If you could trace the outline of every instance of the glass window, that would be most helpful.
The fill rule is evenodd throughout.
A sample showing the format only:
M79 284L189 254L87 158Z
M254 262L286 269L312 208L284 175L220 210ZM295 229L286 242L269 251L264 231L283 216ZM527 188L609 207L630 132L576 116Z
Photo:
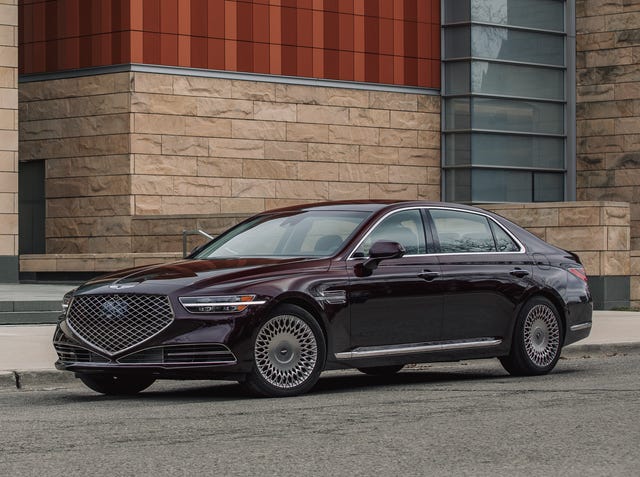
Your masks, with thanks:
M520 250L519 246L516 243L509 234L494 222L490 220L489 222L493 233L496 245L496 250L499 252L516 252Z
M564 201L564 173L534 173L534 202L557 201Z
M472 140L473 165L480 165L537 168L551 168L564 169L564 138L528 136L473 133ZM446 148L447 156L450 149ZM447 165L450 159L447 157Z
M260 216L250 221L243 223L214 239L207 247L197 254L196 258L205 259L223 257L227 258L242 257L286 257L328 256L336 252L343 243L370 214L366 212L344 211L301 211L299 212Z
M448 0L444 2L444 19L445 23L452 23L468 21L470 20L470 0Z
M559 0L474 0L471 3L471 17L473 21L552 30L564 31L564 2ZM453 3L454 5L463 2L446 0L445 4Z
M556 34L512 30L505 28L474 25L471 32L471 48L472 56L484 58L554 65L561 66L565 64L564 49L564 37Z
M435 209L430 211L435 227L435 233L439 241L441 253L491 252L496 250L495 243L487 217L479 215L465 212Z
M560 104L531 101L494 99L486 98L474 98L472 107L473 123L474 129L498 130L520 132L529 132L543 134L564 134L564 105Z
M451 98L445 100L445 108L446 122L445 126L448 130L461 129L471 129L470 102L470 98Z
M500 170L493 169L477 169L472 171L472 200L475 202L531 202L533 197L532 190L532 173L528 171Z
M565 96L564 91L564 70L540 67L536 67L479 61L474 61L471 70L471 91L477 93L559 100L563 100ZM451 78L447 75L462 75L465 71L446 71L446 83L460 93L465 93L461 88L463 83L460 77ZM447 64L448 67L457 63Z
M445 169L444 173L445 185L445 200L452 202L471 202L471 173L470 169Z
M444 39L445 43L444 54L445 59L466 58L471 57L471 30L469 26L457 26L455 27L447 27L444 31Z
M374 228L353 255L359 257L364 257L368 256L370 247L377 241L384 240L397 242L404 246L407 255L423 254L426 253L426 244L424 234L424 230L421 213L419 209L413 209L393 213L393 214L387 217Z
M466 61L457 61L453 62L445 63L445 94L466 94L470 93L470 63Z
M455 133L453 134L446 134L444 138L445 150L445 160L447 165L471 165L471 135L467 133Z

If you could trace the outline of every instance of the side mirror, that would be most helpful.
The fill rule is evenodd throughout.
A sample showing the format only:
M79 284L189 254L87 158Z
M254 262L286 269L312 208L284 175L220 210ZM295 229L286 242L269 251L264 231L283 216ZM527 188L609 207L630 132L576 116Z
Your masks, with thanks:
M369 257L366 261L359 263L355 266L355 271L357 276L370 276L382 260L394 259L402 257L406 252L405 248L400 243L391 241L382 240L374 243L369 250Z

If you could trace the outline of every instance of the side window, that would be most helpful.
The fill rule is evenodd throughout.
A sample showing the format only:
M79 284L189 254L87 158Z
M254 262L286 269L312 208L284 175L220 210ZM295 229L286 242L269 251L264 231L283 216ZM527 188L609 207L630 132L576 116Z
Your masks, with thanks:
M373 243L380 240L385 240L398 242L404 246L406 250L406 255L422 254L426 253L426 247L422 217L421 213L419 209L412 209L394 213L386 218L375 227L355 252L354 256L364 257L368 256L369 250Z
M435 232L440 244L440 252L446 253L491 252L496 252L496 247L489 221L485 216L459 211L432 209L430 211L435 227Z
M498 252L516 252L520 250L520 248L514 241L502 228L492 221L490 221L491 228L493 232L495 238L496 246Z

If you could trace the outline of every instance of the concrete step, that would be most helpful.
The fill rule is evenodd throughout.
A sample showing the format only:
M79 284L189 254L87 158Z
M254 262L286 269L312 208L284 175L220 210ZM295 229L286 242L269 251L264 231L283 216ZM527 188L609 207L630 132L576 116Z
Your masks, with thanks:
M0 325L33 324L51 324L56 323L61 312L61 304L60 300L51 301L49 300L36 301L0 301Z

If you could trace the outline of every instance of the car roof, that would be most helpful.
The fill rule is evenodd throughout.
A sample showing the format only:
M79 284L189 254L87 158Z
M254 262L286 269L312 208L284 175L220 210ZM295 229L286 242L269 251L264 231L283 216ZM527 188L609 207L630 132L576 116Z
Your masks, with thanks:
M447 207L475 211L487 212L480 209L462 204L442 202L426 201L401 201L379 200L355 200L351 201L323 202L319 203L303 204L283 208L268 210L263 213L268 214L286 212L319 210L334 211L348 211L377 212L385 209L392 210L397 208L412 207Z

